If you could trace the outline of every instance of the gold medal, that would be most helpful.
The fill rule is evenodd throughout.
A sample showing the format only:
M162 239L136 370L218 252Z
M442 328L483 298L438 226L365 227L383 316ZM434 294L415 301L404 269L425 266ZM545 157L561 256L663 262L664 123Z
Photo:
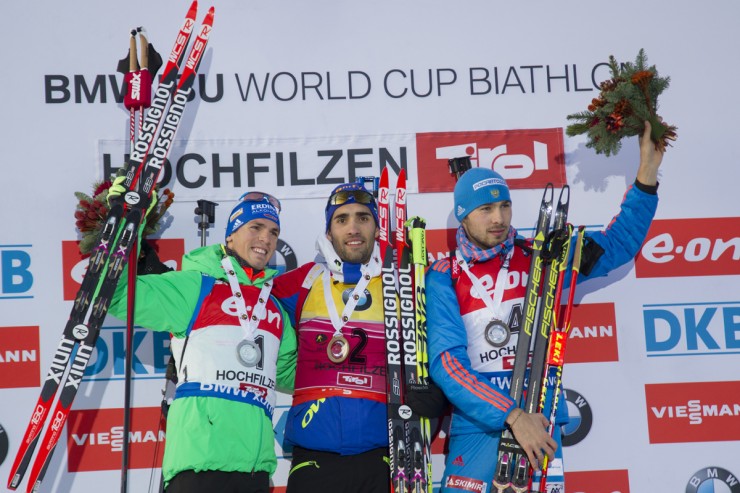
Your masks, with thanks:
M510 339L511 333L507 324L501 320L494 319L486 326L484 334L486 341L494 347L502 347L507 344Z
M327 347L327 354L329 359L334 363L341 363L346 359L349 353L349 342L341 335L334 335Z

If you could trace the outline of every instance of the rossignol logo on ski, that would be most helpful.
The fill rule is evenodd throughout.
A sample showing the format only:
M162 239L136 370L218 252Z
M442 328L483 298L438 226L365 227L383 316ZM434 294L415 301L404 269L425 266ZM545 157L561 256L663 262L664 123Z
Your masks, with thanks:
M181 119L213 23L214 11L212 6L205 17L178 82L178 74L185 49L189 42L197 11L197 1L193 1L187 13L163 73L162 82L155 93L155 105L143 123L138 142L131 130L132 149L122 195L110 197L110 207L103 230L91 252L89 266L78 291L60 343L54 355L37 403L9 474L8 488L16 490L31 465L28 483L30 489L37 490L43 480L52 456L89 362L116 287L127 262L131 248L137 245L137 231L151 200L151 194ZM42 438L43 424L47 416L52 417ZM143 89L140 83L131 90L140 93ZM32 463L31 458L40 442L39 451ZM132 106L130 113L133 123L135 110ZM269 404L262 404L263 408L270 411ZM51 410L57 394L56 406Z

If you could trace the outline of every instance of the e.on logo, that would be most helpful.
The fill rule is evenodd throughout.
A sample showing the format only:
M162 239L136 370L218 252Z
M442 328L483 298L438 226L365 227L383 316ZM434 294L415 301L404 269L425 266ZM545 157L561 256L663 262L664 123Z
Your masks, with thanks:
M642 248L635 261L635 270L637 278L662 277L735 275L740 274L740 223L740 217L658 220L652 223Z
M63 296L64 301L74 300L76 296L87 269L89 255L84 256L79 252L78 241L62 241ZM184 239L158 239L156 240L147 240L157 253L161 261L173 269L177 270L184 252Z
M38 387L40 383L39 338L39 326L20 326L18 327L0 327L0 388Z
M649 435L650 443L674 443L728 441L740 440L740 381L720 382L672 383L668 384L646 384L645 389Z
M113 470L120 469L122 461L123 441L123 408L114 409L86 410L74 410L70 411L67 427L68 472ZM160 467L164 449L165 432L159 429L161 410L158 406L145 408L132 408L129 435L130 447L129 466L133 469Z
M602 470L600 471L577 471L565 473L565 482L568 492L585 493L630 493L628 470Z
M550 182L559 187L566 183L564 160L563 128L551 128L549 129L534 129L432 133L420 133L416 135L418 187L420 193L433 192L444 192L454 190L455 180L448 170L448 159L470 156L472 166L491 169L502 175L511 189L530 189L543 188Z

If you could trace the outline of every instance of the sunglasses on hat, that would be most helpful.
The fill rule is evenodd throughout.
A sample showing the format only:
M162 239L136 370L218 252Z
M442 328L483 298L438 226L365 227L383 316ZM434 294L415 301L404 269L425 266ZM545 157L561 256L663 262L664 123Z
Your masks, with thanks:
M255 191L251 191L243 194L239 197L238 202L259 202L266 201L276 208L279 214L281 211L281 204L279 200L271 195L263 192Z
M329 198L329 205L341 205L353 199L355 203L364 204L370 204L374 202L374 197L370 192L363 190L349 190L345 191L338 191Z

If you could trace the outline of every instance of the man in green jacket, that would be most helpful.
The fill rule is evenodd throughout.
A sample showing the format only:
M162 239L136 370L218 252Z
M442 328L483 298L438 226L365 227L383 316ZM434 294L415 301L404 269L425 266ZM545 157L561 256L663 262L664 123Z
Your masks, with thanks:
M171 332L171 349L177 366L178 384L168 415L166 442L162 469L167 493L211 491L226 492L269 493L269 479L277 466L272 419L277 390L292 392L295 376L296 338L289 317L270 292L276 271L266 267L277 246L280 204L273 196L259 192L243 194L229 217L224 244L195 249L183 258L182 271L140 276L137 280L135 322L148 329ZM126 276L123 275L110 308L110 314L122 319L126 318Z

